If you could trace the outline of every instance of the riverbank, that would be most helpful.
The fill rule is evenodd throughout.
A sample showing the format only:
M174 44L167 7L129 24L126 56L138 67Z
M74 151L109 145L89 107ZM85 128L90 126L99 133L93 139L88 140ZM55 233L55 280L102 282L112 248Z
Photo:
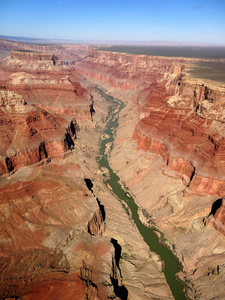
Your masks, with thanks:
M110 158L110 164L115 173L120 177L122 185L128 187L129 191L134 197L145 224L153 224L164 233L167 243L182 263L184 272L179 275L188 282L187 296L191 299L225 299L224 289L225 267L223 262L225 257L224 251L225 247L224 236L217 231L218 227L213 223L214 228L207 222L203 222L210 213L213 204L218 198L223 197L224 185L224 159L223 155L224 139L223 111L224 95L223 87L217 83L187 78L183 63L188 60L183 58L177 59L150 57L99 51L91 51L89 55L77 64L78 71L94 83L99 85L105 92L123 101L127 105L120 114L119 125Z
M118 282L118 286L124 286L128 292L128 299L134 300L153 299L174 299L162 270L162 264L160 258L155 254L151 252L131 219L127 214L122 204L110 189L107 188L103 181L104 179L109 177L109 173L104 167L100 171L96 159L99 155L99 150L100 144L97 142L102 134L104 140L107 136L103 131L107 123L102 123L102 115L107 115L110 104L97 94L93 92L96 113L93 117L93 122L91 127L83 127L80 132L79 137L76 143L76 148L78 152L82 157L73 157L73 162L75 163L82 160L82 172L84 172L84 178L90 179L93 184L92 190L95 196L104 207L105 213L105 230L102 234L102 238L106 238L116 240L118 247L121 247L121 255L119 261L119 267L120 271L117 270ZM112 290L109 286L109 291L108 298L112 294ZM101 237L92 236L92 239L101 239ZM102 275L104 279L104 270L102 270Z
M223 299L223 284L224 268L222 262L224 255L224 238L212 226L204 227L203 218L209 214L208 209L215 198L215 196L205 194L203 195L189 195L184 193L185 186L182 178L178 178L167 172L166 167L166 161L159 155L138 149L136 142L132 139L138 119L138 114L136 106L132 102L127 101L127 107L120 113L119 125L116 136L110 159L110 164L120 178L122 183L131 191L131 194L135 196L135 200L140 209L143 222L151 225L153 221L155 226L161 230L165 235L167 243L182 263L184 272L179 274L180 278L187 282L187 299L212 299L214 295L218 295L218 299ZM215 271L219 265L220 272Z
M118 124L119 115L121 111L125 106L123 102L113 98L104 93L103 91L96 87L96 91L111 103L114 103L115 107L113 110L111 107L111 112L108 118L107 127L104 132L108 137L107 139L103 139L101 143L100 152L100 157L99 162L100 166L108 169L110 176L110 178L105 181L106 185L111 187L114 193L119 199L123 205L125 205L127 213L131 216L133 220L144 240L151 250L160 256L163 264L163 271L165 274L168 283L175 299L180 300L186 298L183 292L186 288L176 277L176 273L182 268L178 259L174 256L170 250L159 241L159 237L155 233L155 228L150 228L143 225L139 218L138 213L138 208L133 199L121 186L119 182L120 180L118 176L113 172L108 163L108 159L112 151L106 153L106 149L108 144L110 143L112 148L114 139ZM127 208L128 205L129 211Z

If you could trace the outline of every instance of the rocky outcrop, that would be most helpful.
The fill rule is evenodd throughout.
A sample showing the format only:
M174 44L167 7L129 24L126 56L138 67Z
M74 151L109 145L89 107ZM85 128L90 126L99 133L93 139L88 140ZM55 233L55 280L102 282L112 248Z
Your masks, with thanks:
M218 199L212 204L212 208L210 213L209 213L208 217L203 220L205 225L212 225L219 231L225 235L225 197Z
M94 212L94 214L92 218L88 223L88 233L90 233L92 235L102 235L104 233L105 229L105 215L104 217L105 212L101 210L101 208L100 206L98 210Z
M56 62L57 58L55 55L48 53L42 53L37 51L21 50L15 50L17 51L12 51L10 56L12 60L13 59L16 59L24 61L35 61L48 60L52 60L53 66Z
M104 206L100 203L99 199L97 198L96 197L92 189L93 188L93 184L91 180L87 178L84 179L86 180L84 180L87 186L87 187L92 193L96 200L98 204L99 209L98 210L94 212L94 214L92 218L88 223L88 233L90 233L92 235L101 235L104 233L105 229L105 225L106 225L105 221L106 215Z
M0 116L2 144L0 148L1 158L0 165L1 175L7 172L14 171L24 166L40 162L40 161L57 157L61 157L66 154L68 150L72 150L74 146L74 141L76 137L76 120L71 120L65 131L64 127L63 127L66 121L62 119L58 119L44 110L33 106L27 105L23 98L13 92L5 91L0 91L0 99L1 103L0 108Z
M104 51L90 50L89 55L82 60L76 63L76 70L85 76L99 81L108 83L114 88L137 90L151 82L161 74L163 77L165 72L171 71L177 73L179 69L183 69L183 65L184 59L179 59L160 57L154 57L142 55L131 55L123 53L116 53ZM154 70L154 72L150 71L148 70Z
M189 108L195 111L196 115L208 119L216 120L224 123L225 121L224 109L225 105L225 88L221 84L209 82L205 82L201 80L195 80L187 78L181 75L177 75L175 79L169 82L168 87L169 92L172 96L169 98L168 103L171 106L175 108Z
M21 50L15 50L17 51L12 51L10 56L5 58L0 64L0 67L4 69L18 71L29 71L36 72L40 71L44 72L49 71L57 71L62 70L67 68L55 55L48 53L43 53L35 51Z
M88 54L88 51L89 45L73 44L48 44L42 45L44 44L23 43L15 41L0 39L0 58L4 58L9 55L11 51L14 51L19 49L26 50L42 52L46 53L54 53L60 59L73 61L74 59L75 61L82 58Z
M63 115L72 117L76 117L76 119L82 119L91 120L92 116L92 112L90 110L90 106L92 102L91 98L86 89L81 86L79 82L75 81L72 81L68 75L59 74L55 77L53 74L47 75L38 75L30 74L26 72L19 72L11 74L4 86L6 90L14 91L19 94L30 104L34 104L46 110L57 113Z
M224 211L222 204L213 215L209 216L205 224L214 226L204 226L204 221L209 214L212 205L218 197L224 197L224 129L223 112L224 88L220 84L187 78L183 72L182 61L177 60L179 66L171 65L161 71L157 66L142 68L140 63L135 75L139 80L139 87L135 91L115 89L116 84L108 80L104 80L106 75L121 83L126 77L128 81L135 82L134 74L128 72L129 60L124 65L126 54L111 53L112 61L108 53L108 59L100 65L101 59L105 54L95 52L92 59L90 55L78 64L78 69L99 84L102 75L101 87L112 95L121 99L128 105L121 111L118 129L110 158L110 166L118 173L122 183L130 190L138 205L140 218L148 226L153 225L159 227L164 233L167 242L182 262L183 270L179 275L187 284L187 294L189 299L211 299L215 297L223 300L224 263L224 257L223 220ZM134 60L141 61L142 57L135 56ZM88 72L82 70L87 68Z

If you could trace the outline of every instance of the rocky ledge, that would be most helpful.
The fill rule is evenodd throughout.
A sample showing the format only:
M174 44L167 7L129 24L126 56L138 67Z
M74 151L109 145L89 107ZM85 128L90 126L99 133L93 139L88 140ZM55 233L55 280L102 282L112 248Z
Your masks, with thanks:
M42 53L37 51L21 50L16 50L11 52L11 55L7 57L0 63L0 67L9 70L16 70L14 71L23 70L27 70L35 72L36 71L54 71L67 68L55 55L48 53Z
M0 109L0 120L1 128L0 132L2 142L0 148L1 161L0 162L0 171L1 175L8 172L14 171L24 166L36 163L42 160L50 159L56 157L60 157L66 154L69 150L73 149L76 136L76 130L77 126L75 120L73 120L67 125L66 121L61 118L57 118L46 111L40 108L34 106L28 105L22 97L13 92L5 91L0 91L0 98L1 102Z
M224 87L218 83L188 78L184 71L189 61L185 59L150 58L146 59L142 56L100 52L91 54L78 64L79 71L98 84L110 94L123 100L127 105L120 115L119 126L111 155L110 163L121 179L122 183L127 186L135 198L139 208L139 213L142 220L148 226L153 224L161 229L165 234L166 242L179 258L183 265L183 273L178 274L187 282L188 287L187 294L190 299L201 299L224 298L223 282L225 277L224 258L225 241L223 236L224 230L224 205L213 207L216 202L224 196L225 161L224 156ZM138 63L132 65L132 60Z

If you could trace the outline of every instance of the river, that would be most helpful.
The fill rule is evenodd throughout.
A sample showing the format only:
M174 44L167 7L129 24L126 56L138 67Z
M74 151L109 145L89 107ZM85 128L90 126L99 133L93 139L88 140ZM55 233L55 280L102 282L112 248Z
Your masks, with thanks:
M133 199L128 192L123 189L119 182L120 178L114 173L109 164L108 158L110 154L111 148L108 150L109 145L112 147L118 123L119 113L126 106L123 102L108 95L100 89L96 87L96 91L110 103L109 113L107 121L107 126L104 132L104 137L101 141L99 156L99 162L100 166L108 169L110 177L109 175L104 182L107 186L111 186L112 190L119 200L120 200L126 211L132 218L144 240L152 251L159 255L163 263L163 270L168 284L175 299L180 300L186 299L184 292L186 288L184 283L179 280L176 275L177 272L182 269L182 266L178 259L166 245L158 237L155 233L157 230L163 238L163 236L161 232L155 228L150 228L143 225L139 218L138 211L138 207Z

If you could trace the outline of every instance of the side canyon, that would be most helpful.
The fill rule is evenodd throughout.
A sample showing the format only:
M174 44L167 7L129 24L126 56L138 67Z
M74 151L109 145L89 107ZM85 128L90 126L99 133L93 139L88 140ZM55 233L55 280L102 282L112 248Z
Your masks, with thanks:
M187 299L224 299L225 261L225 129L225 87L221 83L191 78L187 70L196 59L157 57L100 51L85 45L31 45L0 40L0 138L0 203L1 207L0 238L0 299L134 299L175 299L164 274L164 263L157 254L151 251L141 235L126 206L113 192L111 186L103 183L111 176L108 169L99 165L99 154L101 142L109 137L105 131L113 104L97 91L96 85L107 94L122 101L126 106L119 112L118 127L113 129L114 141L107 142L104 152L108 157L110 168L120 177L120 184L129 197L133 198L138 207L138 217L146 227L155 228L156 235L162 232L160 242L168 247L179 260L182 266L177 276L185 285Z

